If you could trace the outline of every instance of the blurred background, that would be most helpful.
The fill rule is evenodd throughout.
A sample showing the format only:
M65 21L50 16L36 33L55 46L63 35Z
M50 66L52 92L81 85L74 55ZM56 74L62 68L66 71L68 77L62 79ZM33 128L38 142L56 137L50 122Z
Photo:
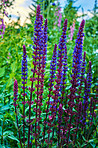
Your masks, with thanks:
M13 21L17 21L17 20L20 16L20 22L22 26L26 21L26 23L30 23L31 22L29 18L29 13L32 12L30 8L31 6L34 11L35 9L35 7L37 3L41 3L46 2L46 6L47 4L47 3L49 0L48 1L44 0L40 1L42 0L38 1L39 0L35 1L37 0L18 0L14 1L12 6L11 7L7 7L6 10L11 17L10 21L8 17L4 16L4 20L6 23L10 23L13 19ZM87 15L83 17L85 18L83 19L88 19L92 17L93 15L92 13L95 9L97 3L96 0L74 0L76 1L72 1L73 2L73 7L77 7L78 9L77 13L79 17L80 16L83 14L83 13ZM59 6L61 7L62 13L64 9L65 6L66 8L66 4L67 6L70 1L71 3L71 1L67 0L57 0L59 1L54 1L55 5L56 4L59 3ZM50 6L53 2L53 1L50 1ZM81 21L81 17L80 20L78 17L78 21Z

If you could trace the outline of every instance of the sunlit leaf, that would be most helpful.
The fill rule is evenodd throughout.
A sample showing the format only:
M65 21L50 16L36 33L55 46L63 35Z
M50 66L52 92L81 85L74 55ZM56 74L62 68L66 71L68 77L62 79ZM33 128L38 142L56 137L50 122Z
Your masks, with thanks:
M1 67L3 68L0 68L0 77L4 76L5 72L5 67Z

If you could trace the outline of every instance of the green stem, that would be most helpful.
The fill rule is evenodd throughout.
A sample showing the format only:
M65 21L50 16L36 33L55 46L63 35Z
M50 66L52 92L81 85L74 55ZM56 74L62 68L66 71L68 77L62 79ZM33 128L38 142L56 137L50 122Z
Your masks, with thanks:
M30 138L30 124L31 112L31 107L32 95L32 90L30 94L30 98L29 111L29 123L28 136L28 148L29 148ZM33 81L31 85L31 91L33 87ZM35 72L33 73L33 77L34 79ZM36 67L34 65L34 71Z
M15 107L16 119L18 129L19 139L21 147L22 148L22 145L20 133L18 122L18 119L16 107L16 101L15 103Z
M23 143L25 148L25 97L24 95L24 100L22 101L24 101L23 108ZM25 94L25 88L24 90L24 94ZM24 83L23 86L24 87L25 87Z
M49 17L50 5L50 0L49 1L48 9L47 16L47 21Z

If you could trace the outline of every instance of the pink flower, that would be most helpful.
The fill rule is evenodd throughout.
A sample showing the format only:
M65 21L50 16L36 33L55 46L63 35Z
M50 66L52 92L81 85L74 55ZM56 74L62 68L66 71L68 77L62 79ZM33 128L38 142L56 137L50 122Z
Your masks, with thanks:
M56 8L57 12L56 10L55 16L57 16L56 19L58 21L53 24L56 25L56 23L58 27L62 26L61 25L61 21L62 15L61 12L60 14L61 8L60 9ZM58 23L59 24L57 24L57 23Z
M75 27L75 22L73 20L73 24L74 25L70 26L70 36L69 34L70 40L72 40Z
M52 116L49 115L49 119L52 120Z

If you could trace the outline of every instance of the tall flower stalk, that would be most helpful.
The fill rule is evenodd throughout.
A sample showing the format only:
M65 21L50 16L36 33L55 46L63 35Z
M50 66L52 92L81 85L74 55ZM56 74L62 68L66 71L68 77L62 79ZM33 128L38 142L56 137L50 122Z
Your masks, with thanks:
M42 31L42 35L40 45L41 43L40 47L41 51L40 49L40 55L38 56L42 58L38 60L40 61L39 62L38 73L39 73L38 78L39 92L36 94L39 95L37 100L38 102L37 106L39 106L38 113L38 117L39 115L38 120L38 127L37 125L38 129L38 135L40 135L41 130L40 123L41 118L41 114L42 110L41 112L41 107L43 104L42 105L43 94L44 88L43 90L44 82L44 77L45 67L46 61L47 47L47 20L46 18L44 26L42 26L43 30ZM38 137L38 142L39 140L39 136ZM38 91L38 86L37 89ZM40 76L40 80L39 78Z
M55 44L53 52L52 61L51 59L50 71L51 69L50 73L49 86L48 90L49 90L48 98L47 105L47 109L45 110L46 114L45 121L44 120L44 125L43 138L43 142L45 137L46 126L47 118L49 110L49 105L51 104L50 99L52 95L51 94L51 93L53 89L52 86L53 88L53 84L55 76L56 66L57 52L57 45ZM49 130L48 133L48 140L49 142L50 135Z
M62 117L63 112L62 105L62 104L59 105L58 118L58 148L62 147L61 146L60 143L61 145L61 140L60 142L61 138L61 129Z
M26 105L25 97L27 94L25 90L27 87L26 88L27 78L27 61L26 48L24 44L23 46L23 54L22 67L22 78L21 76L22 80L23 87L22 85L23 93L22 92L23 100L22 102L23 106L23 116L22 114L23 122L23 141L25 147L25 116L26 118L25 113L25 103Z
M33 78L29 79L32 81L31 88L28 89L31 91L30 95L29 110L29 123L30 125L31 111L32 97L32 92L36 89L34 88L33 87L33 82L36 80L35 75L37 72L36 68L38 64L38 61L37 60L39 59L38 54L40 51L39 52L40 45L40 41L41 35L40 37L42 30L41 32L42 21L41 23L40 10L40 6L38 5L37 7L36 18L34 30L34 43L33 50L34 48L33 55L33 60L34 58L33 62L34 68L30 70L33 72ZM28 139L28 148L29 148L30 136L30 126L29 124ZM36 148L37 146L37 139L35 138ZM35 134L36 132L36 122L35 124ZM37 117L37 110L36 112L36 119ZM36 110L37 108L37 103L36 105ZM35 136L37 136L36 134Z
M73 113L74 115L73 111L73 107L75 107L75 105L74 101L77 97L75 93L77 92L77 86L80 84L78 83L79 79L81 70L82 56L83 40L83 36L84 36L83 32L85 21L83 20L80 25L79 30L77 36L76 42L74 43L76 43L73 54L73 61L72 68L73 66L72 70L72 74L71 76L72 78L71 83L72 85L70 89L70 95L68 95L69 101L68 101L70 116L71 114L70 118L68 130L69 132L68 131L67 145L68 143L70 134L70 130L72 119Z
M53 119L55 119L57 110L57 105L58 101L59 103L61 102L62 104L62 99L60 102L58 97L60 96L60 92L62 88L62 83L61 85L62 81L63 69L64 53L65 52L67 51L65 51L66 45L66 37L67 23L67 19L65 19L64 24L62 31L62 34L60 39L59 42L58 49L59 47L58 53L57 68L58 66L57 71L56 77L58 77L55 79L56 85L54 87L55 90L53 90L53 97L52 95L53 103L52 108L51 112L52 110ZM54 129L53 127L52 138L53 140L54 134ZM62 95L63 97L63 93L62 91Z
M60 84L60 90L62 95L61 100L61 105L64 98L63 96L64 94L64 89L65 85L64 87L65 82L64 82L66 78L65 77L67 69L66 67L67 63L67 51L66 42L66 38L67 24L67 19L65 19L64 24L62 31L62 34L60 39L59 42L58 49L59 47L58 52L58 63L57 61L58 70L57 68L58 74L56 75L58 80L56 80L58 87ZM60 83L59 85L58 81L59 79Z
M33 82L36 81L37 81L37 84L35 86L37 90L36 92L35 90L35 93L37 97L38 98L33 101L36 103L36 107L33 109L36 114L35 131L33 135L35 138L35 144L37 148L38 144L37 141L39 141L39 135L41 131L40 125L41 115L42 97L43 99L42 93L43 95L44 78L44 74L45 70L44 70L46 62L47 46L47 20L46 18L45 23L43 27L43 17L44 16L40 15L40 7L38 4L37 8L36 19L34 29L34 43L33 50L34 48L33 55L33 62L34 68L30 70L33 72L33 78L30 79L32 82L31 90L33 87ZM30 120L30 114L29 116L29 122ZM35 79L35 75L36 73L36 77ZM29 126L29 130L30 132L30 128ZM32 97L32 92L31 95ZM28 135L29 137L29 132ZM28 142L29 144L29 139ZM31 111L30 112L31 114Z
M80 25L78 35L77 33L77 38L75 43L76 43L73 54L73 61L72 68L73 66L72 71L73 75L72 73L72 79L74 75L75 77L75 78L78 82L79 78L81 69L82 57L83 42L84 33L83 32L85 21L83 20Z

